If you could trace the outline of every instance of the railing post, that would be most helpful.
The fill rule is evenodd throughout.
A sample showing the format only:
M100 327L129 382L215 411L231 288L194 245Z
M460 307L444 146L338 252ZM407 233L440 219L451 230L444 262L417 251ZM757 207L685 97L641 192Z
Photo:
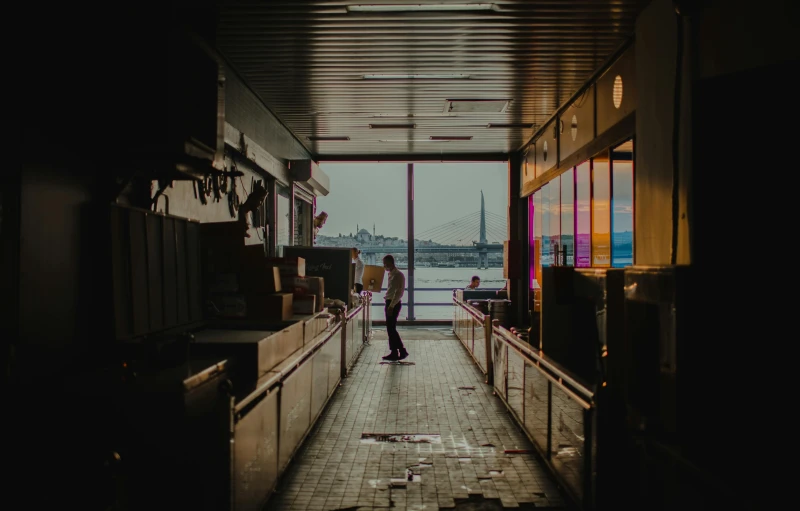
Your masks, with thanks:
M552 420L552 382L548 380L547 405L547 446L546 459L549 461L552 457L552 431L553 427Z
M414 313L414 163L407 163L407 233L408 241L407 245L408 253L408 280L407 284L408 292L408 313L407 320L412 321L416 319Z
M368 315L370 311L371 305L367 300L367 296L362 294L361 297L363 307L362 316L363 316L362 323L362 344L368 342L367 332L368 332L367 322L368 320Z
M583 476L582 486L583 490L583 497L582 508L588 511L595 508L594 501L593 467L594 463L593 456L593 428L594 408L584 409L583 426L584 431Z
M340 351L341 349L340 364L340 376L343 380L347 375L347 362L346 358L347 332L347 316L346 312L339 312L341 324Z
M499 325L499 320L492 320L490 315L484 315L484 326L486 333L485 337L486 339L486 347L487 381L488 384L493 385L494 381L494 372L493 349L493 326Z

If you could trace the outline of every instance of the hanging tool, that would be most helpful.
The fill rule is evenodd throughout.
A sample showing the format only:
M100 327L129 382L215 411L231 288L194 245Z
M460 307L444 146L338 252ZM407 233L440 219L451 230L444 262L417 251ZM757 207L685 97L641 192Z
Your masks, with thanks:
M201 204L206 205L207 201L206 196L207 198L206 188L205 184L206 182L205 178L198 181L197 182L198 194Z
M165 201L165 206L164 213L169 215L169 196L163 194L167 188L172 186L172 180L158 179L158 189L150 201L151 209L157 212L157 204L160 197L163 196Z
M239 221L246 225L247 225L246 215L250 212L255 212L263 203L267 195L267 190L259 184L254 186L251 192L246 199L244 203L241 204L238 211ZM249 237L248 233L245 237Z
M232 177L230 181L230 190L228 194L228 201L229 211L232 218L237 218L237 213L239 209L240 205L240 198L239 200L236 184L236 178ZM235 163L233 167L235 170Z

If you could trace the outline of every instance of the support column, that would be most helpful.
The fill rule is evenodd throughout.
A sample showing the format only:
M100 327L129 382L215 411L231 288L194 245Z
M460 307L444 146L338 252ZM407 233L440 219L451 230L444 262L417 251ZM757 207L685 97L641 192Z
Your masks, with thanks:
M288 245L292 246L295 245L295 225L296 220L295 215L295 200L296 202L295 193L295 185L294 181L292 181L289 188L290 189L289 206L289 240ZM312 246L313 244L313 219L312 221Z
M271 257L276 257L277 221L277 186L274 179L267 180L268 197L264 206L268 208L268 217L267 221L268 227L268 234L265 238L265 243L267 243L267 254Z
M408 295L407 307L408 313L407 320L415 320L414 309L414 167L413 163L408 163L407 168L407 214L408 260L407 281Z
M511 246L517 247L514 254L508 256L516 259L512 267L515 271L509 275L510 288L509 298L512 302L510 324L518 326L528 326L530 319L531 299L530 295L529 268L528 216L527 199L520 199L521 187L520 175L523 161L521 153L510 154L508 180L509 184L508 211L508 238Z

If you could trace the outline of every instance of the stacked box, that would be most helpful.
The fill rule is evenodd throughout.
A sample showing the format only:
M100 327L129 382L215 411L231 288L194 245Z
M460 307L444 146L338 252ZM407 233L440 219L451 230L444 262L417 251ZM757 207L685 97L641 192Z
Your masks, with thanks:
M314 307L311 313L323 311L324 305L324 300L325 296L324 287L324 279L321 277L307 276L303 277L298 276L294 277L285 277L281 278L281 285L285 291L293 293L295 301L302 300L308 300L313 297L315 302ZM303 307L304 310L308 307Z
M283 258L267 258L267 264L278 268L281 278L290 277L306 277L306 262L304 258L300 257L285 257Z
M316 313L316 297L312 295L293 295L293 302L292 309L294 314L305 315L310 315Z
M279 273L282 290L293 295L293 313L303 315L312 314L322 309L324 301L324 288L321 279L315 279L306 276L306 270L305 259L301 257L285 257L283 258L269 258L267 264L277 269Z
M290 319L293 314L293 293L284 293L281 284L281 267L276 265L265 255L263 247L259 245L244 245L244 231L240 222L216 222L201 224L201 242L204 290L204 296L209 306L206 314L214 317L260 319L285 321ZM294 261L295 269L299 266L298 262ZM288 262L283 266L290 267Z

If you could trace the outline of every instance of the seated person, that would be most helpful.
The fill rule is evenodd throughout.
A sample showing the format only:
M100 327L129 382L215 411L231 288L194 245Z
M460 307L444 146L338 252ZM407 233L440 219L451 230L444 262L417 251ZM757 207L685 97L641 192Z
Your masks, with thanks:
M480 284L480 277L476 275L471 277L471 281L465 288L465 290L474 290L478 288Z

